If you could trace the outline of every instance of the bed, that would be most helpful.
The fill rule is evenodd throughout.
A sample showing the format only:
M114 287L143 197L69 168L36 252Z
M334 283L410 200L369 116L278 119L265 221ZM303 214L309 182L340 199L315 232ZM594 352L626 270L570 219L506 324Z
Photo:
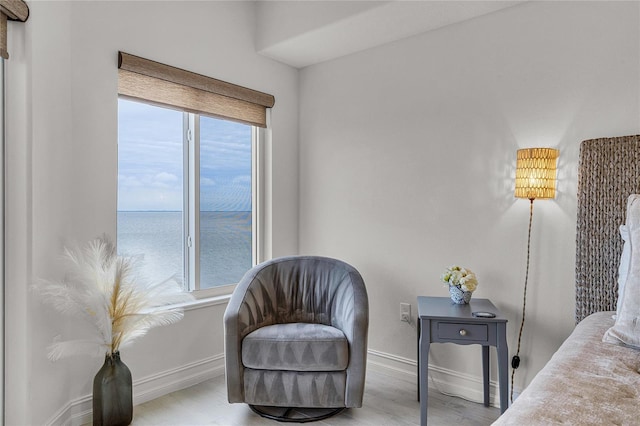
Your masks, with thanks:
M580 148L576 248L576 318L577 326L551 359L494 425L546 425L550 424L593 425L597 424L634 425L640 424L640 323L640 282L640 250L631 248L640 246L640 230L640 196L630 198L630 194L640 194L640 135L582 141ZM627 238L626 244L621 235Z

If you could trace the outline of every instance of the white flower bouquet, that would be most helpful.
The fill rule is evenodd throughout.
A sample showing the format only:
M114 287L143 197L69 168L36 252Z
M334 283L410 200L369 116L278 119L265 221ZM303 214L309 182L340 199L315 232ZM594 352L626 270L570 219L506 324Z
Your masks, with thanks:
M446 269L446 270L441 276L441 280L449 286L454 286L459 288L460 290L468 292L474 292L478 285L478 281L474 272L469 269L454 265Z

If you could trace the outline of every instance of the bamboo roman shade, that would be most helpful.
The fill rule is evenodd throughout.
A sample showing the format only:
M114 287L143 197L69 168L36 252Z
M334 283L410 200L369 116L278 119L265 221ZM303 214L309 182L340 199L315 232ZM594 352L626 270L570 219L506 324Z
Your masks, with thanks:
M7 47L8 40L7 39L7 20L18 21L24 22L28 19L29 13L29 9L26 3L21 0L0 0L0 57L4 59L9 59L9 55Z
M266 108L271 108L275 102L274 97L271 95L167 65L125 53L119 52L118 62L119 74L119 95L189 112L209 115L241 122L261 127L266 127Z

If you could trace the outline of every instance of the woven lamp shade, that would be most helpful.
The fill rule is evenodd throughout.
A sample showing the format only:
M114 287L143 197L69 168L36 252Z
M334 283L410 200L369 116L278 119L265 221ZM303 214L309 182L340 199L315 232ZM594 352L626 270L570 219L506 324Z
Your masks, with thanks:
M557 163L557 159L559 155L559 150L551 148L526 148L517 151L517 158L515 188L515 197L519 198L536 199L547 199L555 197L555 190Z

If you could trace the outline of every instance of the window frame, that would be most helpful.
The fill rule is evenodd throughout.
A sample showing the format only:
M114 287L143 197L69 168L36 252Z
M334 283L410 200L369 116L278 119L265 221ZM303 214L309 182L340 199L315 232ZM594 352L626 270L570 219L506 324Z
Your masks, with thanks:
M182 111L183 117L182 131L183 137L183 168L182 172L183 184L182 243L183 268L182 272L184 280L183 285L184 290L192 293L197 300L206 299L230 295L238 283L223 285L202 289L200 287L200 127L200 116L211 117L206 114ZM263 251L264 207L263 203L264 197L264 151L267 129L246 123L240 123L251 127L251 239L251 259L252 267L264 260ZM176 109L163 105L159 105L138 98L134 99L119 94L119 98L167 109ZM214 119L232 121L225 118L210 116ZM267 122L270 117L270 110L267 109Z
M202 298L215 297L233 293L237 283L201 289L200 284L200 177L200 118L202 114L183 112L184 152L184 187L183 227L184 231L183 246L185 277L185 287L198 299ZM262 157L260 148L260 135L264 133L262 128L252 125L251 130L252 139L251 144L251 204L252 226L251 257L252 267L256 265L262 257L259 248L262 240L261 235L261 186L262 180L260 176Z
M263 185L264 179L262 178L264 151L265 129L256 126L252 126L252 171L251 175L252 185L252 207L251 211L252 217L252 268L264 260L262 247L264 223L263 207L262 202L263 198ZM234 290L238 283L231 284L202 289L199 288L200 273L198 268L198 273L193 274L198 289L189 289L197 299L209 298L230 295ZM200 256L199 251L195 253L195 261L199 267ZM199 226L198 227L196 242L193 247L199 247ZM199 208L193 210L196 214L196 220L199 224ZM199 184L199 166L198 164L197 178Z

